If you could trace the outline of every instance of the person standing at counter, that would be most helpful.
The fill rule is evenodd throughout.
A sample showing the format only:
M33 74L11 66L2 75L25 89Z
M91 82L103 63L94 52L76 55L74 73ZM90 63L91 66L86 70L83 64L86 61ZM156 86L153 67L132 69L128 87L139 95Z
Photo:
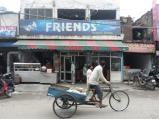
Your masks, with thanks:
M87 78L87 64L84 64L83 69L83 80L82 78L83 82L86 82Z
M47 69L52 69L52 66L50 62L48 60L46 64Z
M72 84L75 84L75 65L72 61L71 63L71 76Z

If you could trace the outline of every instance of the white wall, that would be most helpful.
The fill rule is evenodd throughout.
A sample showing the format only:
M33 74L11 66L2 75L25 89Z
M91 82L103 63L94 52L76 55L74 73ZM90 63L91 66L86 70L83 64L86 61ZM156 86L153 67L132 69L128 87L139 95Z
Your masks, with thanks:
M8 14L2 13L4 14L0 14L0 26L18 26L19 22L18 24L18 14L14 14L10 13L11 14L6 13Z
M22 10L24 8L28 8L26 7L31 8L44 7L48 8L46 7L52 7L53 3L53 1L55 1L56 7L59 8L67 8L65 9L69 8L67 9L73 8L71 9L78 8L86 8L87 5L89 5L91 9L114 9L119 8L119 0L99 0L101 1L97 0L21 0L21 6Z
M111 71L111 82L122 82L122 72L120 71Z
M19 22L18 18L19 20L19 15L15 13L2 13L4 14L0 14L0 26L15 26L17 29L17 36L19 33Z
M96 10L100 9L111 10L118 9L116 18L119 19L119 0L26 0L21 0L21 13L24 13L24 8L53 8L53 1L54 1L55 5L57 9L61 8L66 9L86 9L89 4L90 9L98 9ZM23 14L21 18L24 18L24 16Z

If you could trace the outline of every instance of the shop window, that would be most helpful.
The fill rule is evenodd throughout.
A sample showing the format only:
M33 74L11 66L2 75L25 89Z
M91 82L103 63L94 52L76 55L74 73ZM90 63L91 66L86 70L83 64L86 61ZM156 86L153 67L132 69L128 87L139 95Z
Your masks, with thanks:
M25 19L29 19L29 9L25 9Z
M92 63L100 64L99 63L99 57L92 57Z
M52 9L45 9L44 12L45 14L43 15L47 17L46 18L50 19L51 18L52 20Z
M44 19L45 13L43 9L39 9L38 12L39 16L38 14L38 19Z
M133 28L133 40L136 41L151 41L152 37L152 34L150 29L146 28Z
M25 14L24 12L25 16L24 15L25 19L51 19L52 17L52 9L34 9L36 8L32 9L28 9L28 8L24 10Z
M66 19L73 20L85 20L85 9L58 9L58 18Z
M90 12L91 16L91 20L111 20L116 19L116 10L93 10L93 8Z
M38 15L37 9L30 9L30 17L29 15L30 19L37 19Z
M104 56L110 56L110 52L99 52L99 55Z
M121 71L121 59L119 58L112 58L111 63L111 71Z
M120 52L113 52L112 51L111 56L122 57L122 53Z

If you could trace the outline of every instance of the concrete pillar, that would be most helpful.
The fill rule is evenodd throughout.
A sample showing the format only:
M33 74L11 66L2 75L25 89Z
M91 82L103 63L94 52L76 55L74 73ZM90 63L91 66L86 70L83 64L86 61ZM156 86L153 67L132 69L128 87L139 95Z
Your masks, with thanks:
M86 12L85 20L90 20L90 16L91 18L90 13L90 7L91 6L87 5Z
M58 16L57 15L57 11L56 4L55 0L52 1L53 3L52 2L53 6L52 4L53 8L52 10L53 10L52 12L53 16L52 14L53 18L57 18Z

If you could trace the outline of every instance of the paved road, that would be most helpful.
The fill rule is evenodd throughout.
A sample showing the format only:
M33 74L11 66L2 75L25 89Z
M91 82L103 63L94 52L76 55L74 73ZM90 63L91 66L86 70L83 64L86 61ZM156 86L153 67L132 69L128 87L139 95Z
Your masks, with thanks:
M11 99L0 99L0 119L58 119L55 115L52 110L52 106L53 98L50 98L46 96L48 85L18 85L16 88L17 93L16 91ZM109 107L101 109L91 106L79 106L77 111L75 115L71 118L76 119L89 119L87 118L94 119L145 119L159 119L159 89L158 89L154 91L150 91L138 90L134 89L134 87L123 84L121 85L117 84L113 86L117 89L122 89L128 92L129 95L131 100L130 104L128 109L122 112L116 112L114 111Z

